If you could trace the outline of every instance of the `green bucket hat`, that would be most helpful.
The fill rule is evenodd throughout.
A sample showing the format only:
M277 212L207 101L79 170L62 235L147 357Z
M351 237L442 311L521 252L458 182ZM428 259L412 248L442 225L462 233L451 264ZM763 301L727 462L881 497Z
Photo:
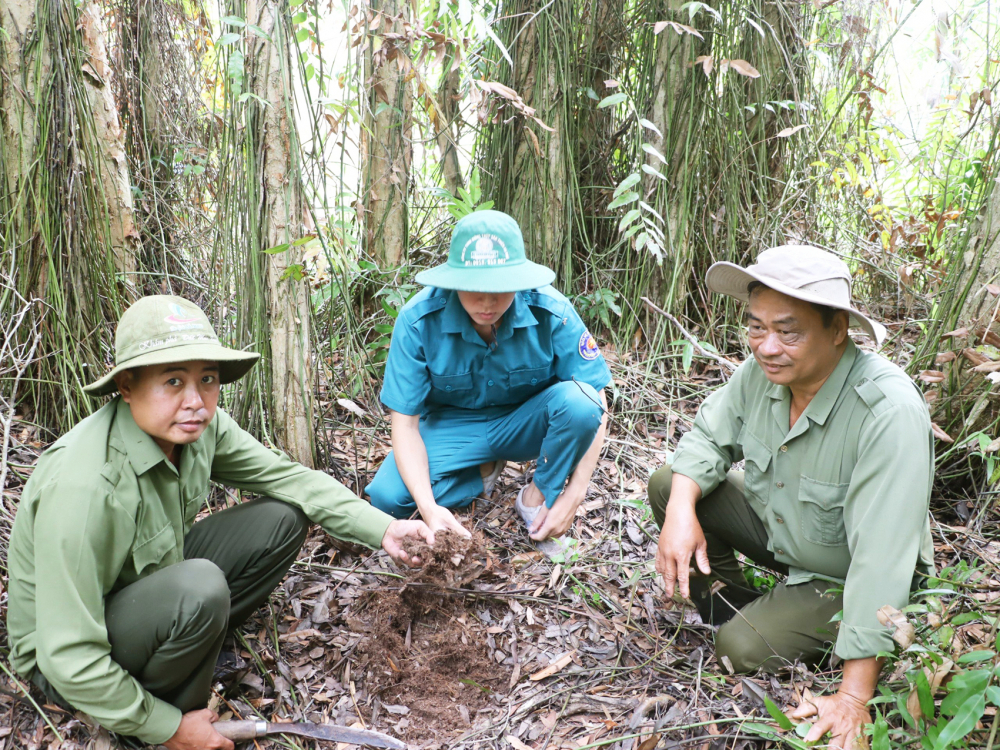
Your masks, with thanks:
M222 346L205 313L195 304L180 297L164 295L154 295L141 298L127 309L118 324L115 339L116 364L114 368L102 378L83 388L87 394L96 398L113 393L118 389L113 376L124 370L143 366L202 360L219 362L220 382L224 384L238 380L253 366L260 357L258 353L237 351Z
M555 273L550 269L526 259L522 233L516 221L507 214L492 209L473 212L459 220L454 227L447 262L417 274L416 279L418 283L443 289L487 293L505 293L529 290L548 285L555 279Z

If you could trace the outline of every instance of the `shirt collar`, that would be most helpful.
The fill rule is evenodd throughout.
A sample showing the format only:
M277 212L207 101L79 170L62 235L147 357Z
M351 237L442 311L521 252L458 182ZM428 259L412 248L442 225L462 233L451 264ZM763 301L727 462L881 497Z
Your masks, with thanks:
M470 317L463 307L456 291L451 291L443 311L442 331L446 333L457 333L462 335L465 340L487 346L475 331ZM512 337L514 329L539 325L523 293L517 292L514 297L513 303L501 319L497 332L497 340L501 341Z
M857 348L853 341L848 339L847 346L834 370L808 405L802 415L809 418L812 422L823 425L829 416L845 385L857 355ZM768 392L770 398L781 401L791 398L788 386L773 384Z
M130 408L119 395L117 405L116 424L130 463L136 475L141 475L161 462L168 462L166 456L150 435L144 432L136 423L132 415Z

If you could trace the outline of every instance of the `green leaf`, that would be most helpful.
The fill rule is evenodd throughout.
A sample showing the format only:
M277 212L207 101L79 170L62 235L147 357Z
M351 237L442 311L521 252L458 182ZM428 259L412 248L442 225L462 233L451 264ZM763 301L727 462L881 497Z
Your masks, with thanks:
M623 217L619 224L618 231L621 232L634 221L639 218L641 213L639 209L635 208L628 211Z
M935 706L933 697L926 674L923 670L919 670L915 681L921 712L926 720L931 721L935 713Z
M644 118L639 119L639 124L644 127L653 131L662 138L663 136L662 132L656 125L656 124L649 120Z
M650 175L658 178L662 180L666 181L666 177L659 172L655 167L649 164L644 163L641 166L642 171Z
M223 24L234 26L238 28L242 28L246 26L245 20L239 17L235 16L226 16L220 19Z
M300 264L294 264L287 266L278 281L289 279L296 281L302 281L305 277L304 267Z
M694 352L695 352L693 344L689 341L685 341L683 350L682 351L682 364L685 374L689 373L693 360Z
M264 253L272 255L287 251L291 245L288 243L284 243L263 250Z
M786 731L790 730L794 728L794 724L778 707L766 693L763 697L766 710L781 728Z
M655 147L648 143L643 143L641 148L646 153L656 157L658 159L665 165L667 161L660 151L655 148Z
M308 29L301 29L296 32L295 38L298 43L301 43L307 40L310 36L312 32Z
M230 32L223 35L217 42L217 46L226 46L238 42L241 38L240 34L231 32Z
M876 721L873 726L871 745L871 750L891 750L891 744L889 739L888 724L880 711L878 711Z
M965 737L974 729L977 722L982 716L985 709L986 701L982 693L970 696L960 707L953 718L942 728L934 744L934 750L946 750Z
M963 654L956 659L956 663L970 663L988 660L996 656L996 654L991 650L975 650Z
M602 99L597 105L598 109L602 109L615 106L628 100L628 95L623 92L618 92Z
M632 173L622 180L622 181L615 190L613 196L615 198L619 197L622 193L635 185L640 181L641 177L638 173Z
M608 205L608 210L612 210L619 207L633 202L639 200L639 194L633 191L624 194L612 201L612 203Z
M986 691L986 695L989 701L995 706L1000 707L1000 687L996 686L989 686Z

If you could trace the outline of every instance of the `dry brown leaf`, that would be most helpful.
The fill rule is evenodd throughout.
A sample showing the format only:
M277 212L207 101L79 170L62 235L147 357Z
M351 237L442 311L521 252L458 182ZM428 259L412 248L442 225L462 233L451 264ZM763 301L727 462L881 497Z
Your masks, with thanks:
M917 689L913 688L908 695L906 703L907 709L913 718L916 720L923 718L923 715Z
M535 750L531 746L526 744L516 737L509 734L505 736L504 740L510 744L516 750Z
M366 416L367 412L352 400L345 398L337 398L337 404L343 408L355 414L360 417Z
M529 678L532 681L538 681L549 677L560 671L571 662L573 657L576 653L575 649L560 657L548 666L531 675Z
M654 733L641 742L638 746L636 750L653 750L659 742L661 735L660 733Z
M714 59L712 55L701 55L696 58L695 64L699 64L702 65L705 75L709 77L713 69Z
M938 383L943 382L946 376L943 372L935 370L923 370L918 374L918 379L924 382L931 383Z
M938 353L935 359L935 364L944 364L953 361L957 356L954 351L947 351Z
M946 443L954 443L954 439L943 430L936 422L932 422L932 430L935 437L941 440Z
M942 334L940 338L955 338L964 337L968 336L969 332L966 327L961 327L952 331Z
M985 289L993 296L1000 296L1000 286L995 284L989 283L985 285Z
M740 59L731 59L722 61L723 66L727 64L731 67L738 73L746 77L752 78L756 78L760 77L760 72L747 61Z
M660 21L654 23L654 35L658 35L669 25L670 21Z
M971 348L966 348L961 352L962 356L975 365L980 365L992 361L983 354Z
M903 613L890 605L886 605L877 610L877 617L880 623L894 630L892 635L893 639L904 649L908 648L914 642L916 635L915 629Z
M795 133L805 128L809 127L809 123L807 123L782 129L782 130L777 133L776 137L780 138L784 138L789 137Z

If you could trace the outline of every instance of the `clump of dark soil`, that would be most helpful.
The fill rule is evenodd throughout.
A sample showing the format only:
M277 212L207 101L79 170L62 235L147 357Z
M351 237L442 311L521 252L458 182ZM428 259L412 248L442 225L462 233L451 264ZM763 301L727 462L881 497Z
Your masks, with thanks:
M468 539L446 532L437 534L433 548L421 542L408 542L406 553L420 557L424 566L407 572L406 582L398 591L378 592L368 601L362 616L367 622L370 636L358 646L359 665L365 669L367 691L385 704L408 707L406 739L414 741L454 735L466 729L478 710L486 706L492 693L506 689L510 669L495 663L487 643L483 625L466 609L465 597L448 590L466 586L486 571L486 549L481 533Z

